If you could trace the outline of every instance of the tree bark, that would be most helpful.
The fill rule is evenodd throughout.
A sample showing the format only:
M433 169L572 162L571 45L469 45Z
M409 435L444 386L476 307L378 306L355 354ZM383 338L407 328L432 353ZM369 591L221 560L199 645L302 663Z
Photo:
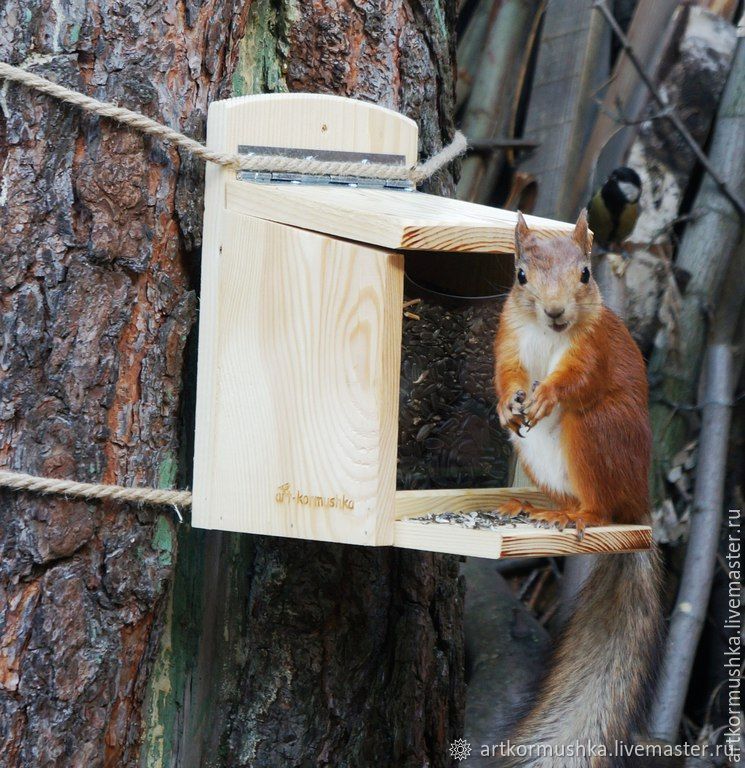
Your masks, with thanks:
M683 141L674 125L667 119L657 118L639 126L626 163L639 172L643 185L640 214L627 247L634 250L625 275L629 296L628 309L629 325L637 342L645 353L650 350L658 332L660 341L668 330L660 327L661 303L667 305L679 297L669 268L676 241L674 229L697 161L693 150ZM736 43L736 29L721 17L700 8L687 7L676 18L673 32L668 34L670 45L661 55L665 65L658 72L659 85L679 113L694 139L703 146L709 137L722 93L732 64ZM653 104L646 109L647 116L655 115L660 110ZM662 342L675 347L673 338Z
M170 513L113 503L85 503L2 492L0 514L0 766L246 765L449 765L447 742L462 730L463 668L461 632L462 590L455 558L194 531L180 528L177 584L169 594L177 547ZM202 166L168 147L25 90L3 84L0 93L0 304L3 316L0 356L0 461L10 469L82 480L169 486L189 478L190 448L178 445L183 349L195 317L202 202ZM453 5L407 1L302 3L228 0L120 4L98 0L45 4L10 2L0 12L0 57L105 100L117 101L202 139L209 101L245 92L300 90L355 96L401 110L420 122L422 155L438 150L453 135ZM430 189L451 194L453 178L443 171Z
M0 300L2 315L0 362L0 464L10 469L86 481L171 486L175 478L183 346L196 312L175 203L181 158L173 149L24 89L3 83L0 92ZM131 766L138 760L142 697L162 619L176 549L171 513L116 503L85 503L3 491L0 501L0 766ZM172 0L150 8L145 2L20 3L10 0L0 12L0 58L97 97L119 102L186 131L203 124L207 105L226 73L225 51L231 34L241 31L239 8L227 0L183 5Z

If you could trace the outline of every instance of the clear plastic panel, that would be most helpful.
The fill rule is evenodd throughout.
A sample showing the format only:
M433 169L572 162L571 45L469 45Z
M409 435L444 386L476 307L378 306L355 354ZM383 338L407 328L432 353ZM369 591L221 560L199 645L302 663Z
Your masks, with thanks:
M400 397L398 471L397 484L399 489L502 487L507 485L511 450L496 413L493 380L493 343L505 291L488 279L478 280L478 271L470 273L487 296L463 296L469 288L467 281L442 278L444 270L419 269L407 257L407 274L405 302L419 300L405 309L403 328ZM469 258L458 265L461 274L474 268ZM462 294L444 292L443 287L457 290ZM452 259L464 260L462 255L447 255ZM505 280L502 266L498 281Z

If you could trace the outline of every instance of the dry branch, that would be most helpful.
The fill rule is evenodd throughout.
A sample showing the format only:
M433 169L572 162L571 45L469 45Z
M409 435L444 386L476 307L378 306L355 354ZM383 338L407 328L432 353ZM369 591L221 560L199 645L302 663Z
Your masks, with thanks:
M481 63L485 40L500 4L501 0L479 0L471 12L467 25L458 42L456 58L457 64L456 98L455 107L457 112L461 111L468 103L473 85Z
M731 263L709 342L706 386L702 398L702 427L699 445L693 515L682 579L673 615L651 722L654 733L668 741L673 740L681 719L693 663L705 621L718 557L729 433L733 393L741 372L742 359L733 355L733 344L742 344L740 323L745 315L745 296L741 282L745 267L745 241L742 241Z
M702 404L703 423L699 444L694 506L684 569L670 628L656 697L650 720L650 730L655 737L671 742L676 740L696 651L705 621L708 603L714 576L722 519L722 509L733 392L735 381L732 375L732 348L729 340L719 340L708 346L706 382ZM731 329L736 326L737 315L723 317L718 321Z
M511 129L536 27L540 18L541 0L506 0L492 18L484 40L480 66L474 80L461 129L475 143L501 136L508 136ZM456 195L461 199L484 203L491 202L493 188L504 159L504 152L494 151L486 156L470 156L464 163Z
M567 0L549 4L545 13L525 128L525 137L542 143L539 149L520 165L520 170L535 176L539 182L535 213L569 220L577 213L574 206L569 204L568 191L571 187L585 146L586 137L596 111L594 98L607 80L608 68L610 35L588 0Z
M651 730L656 736L671 741L675 739L680 723L693 662L704 622L714 573L721 526L725 469L734 385L732 345L745 298L740 281L731 280L729 286L722 290L725 276L741 272L744 252L742 242L730 259L729 255L742 232L739 218L728 201L724 200L711 180L705 179L695 205L703 210L702 216L688 226L678 262L697 269L692 276L697 289L685 300L683 317L687 340L681 364L690 366L688 376L683 368L663 370L663 390L675 397L690 397L694 384L690 370L698 369L697 358L705 337L699 303L711 298L717 306L707 354L705 389L701 403L702 419L692 520L684 570L666 649L659 686L650 720ZM745 46L740 39L717 122L711 153L712 164L725 169L740 191L743 186L743 150L745 146ZM664 437L664 455L670 455L677 444L672 441L684 434L681 424L672 425ZM658 428L674 416L666 405L656 404L653 422Z
M633 127L620 125L617 116L619 109L626 121L638 121L650 96L638 73L626 53L622 50L617 59L603 101L603 108L599 111L571 189L571 204L577 208L586 202L594 188L601 183L614 168L622 164L635 131ZM647 71L654 72L668 44L669 21L679 4L679 0L639 0L627 35L639 59Z

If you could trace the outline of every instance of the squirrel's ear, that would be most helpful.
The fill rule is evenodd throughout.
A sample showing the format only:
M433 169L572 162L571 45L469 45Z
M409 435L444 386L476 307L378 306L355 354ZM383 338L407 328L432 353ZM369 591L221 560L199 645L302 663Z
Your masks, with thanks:
M531 234L524 217L522 213L518 209L517 214L517 222L515 230L515 255L517 259L523 255L525 245L531 236Z
M585 254L589 251L589 235L587 214L587 210L583 208L580 213L576 223L572 238L582 249Z

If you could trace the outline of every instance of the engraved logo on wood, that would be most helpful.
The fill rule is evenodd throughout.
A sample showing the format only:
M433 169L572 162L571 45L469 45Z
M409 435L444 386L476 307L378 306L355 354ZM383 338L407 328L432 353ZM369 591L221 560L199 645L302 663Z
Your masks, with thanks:
M280 485L275 494L275 501L280 504L293 504L310 507L331 509L354 510L355 501L344 495L321 496L302 493L301 491L293 488L289 482Z

